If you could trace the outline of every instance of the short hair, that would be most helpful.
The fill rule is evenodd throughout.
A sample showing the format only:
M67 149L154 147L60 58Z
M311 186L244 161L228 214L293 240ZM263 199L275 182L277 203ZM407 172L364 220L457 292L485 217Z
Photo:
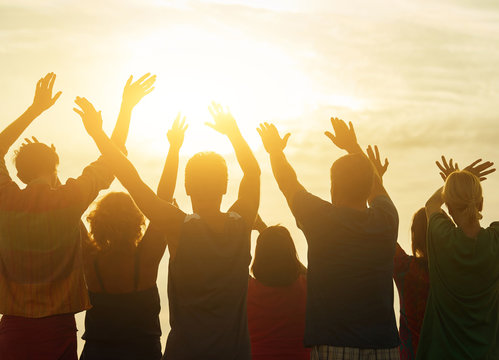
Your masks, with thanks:
M87 219L90 225L90 235L93 242L100 251L109 248L122 248L128 245L137 246L141 239L144 226L145 226L145 218L132 199L128 194L121 192L111 192L98 201L94 210L88 215Z
M214 152L200 152L191 157L186 164L185 173L185 186L189 195L203 196L224 195L227 189L228 173L226 162L222 156Z
M14 153L14 163L18 173L18 177L24 182L27 183L42 175L55 172L59 163L59 158L54 148L50 147L43 143L35 142L34 143L24 144Z
M370 161L363 154L359 154L349 154L339 158L333 164L330 171L331 181L331 186L334 193L341 193L341 196L347 199L357 201L367 200L371 192L373 184L374 174L373 166Z
M292 284L298 277L301 273L305 273L306 270L299 260L293 240L288 230L282 226L271 226L262 231L257 240L254 259L251 270L255 279L267 286L287 286Z
M412 252L415 257L423 258L427 258L427 248L426 244L427 228L427 219L426 212L425 208L420 208L414 215L412 220L411 231Z
M444 201L450 212L459 212L464 213L468 220L472 222L482 219L481 211L481 207L483 200L481 183L479 179L469 171L464 170L462 171L456 171L450 174L446 179L442 194Z

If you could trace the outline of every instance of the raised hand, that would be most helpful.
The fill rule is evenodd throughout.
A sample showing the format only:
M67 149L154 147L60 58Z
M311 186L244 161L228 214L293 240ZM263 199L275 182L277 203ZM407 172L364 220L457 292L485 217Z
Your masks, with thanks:
M270 153L283 151L287 144L289 138L291 134L289 133L285 134L283 138L281 138L276 127L273 124L265 123L259 125L261 126L257 130L262 140L265 149L270 155Z
M27 138L24 138L24 142L22 143L20 148L22 148L30 144L36 143L40 143L38 139L34 136L33 135L31 139ZM56 151L55 145L53 144L51 144L51 149L55 151L54 152Z
M181 116L180 112L175 119L170 130L168 130L167 134L167 138L169 142L171 147L178 149L180 149L183 143L185 134L189 124L185 124L185 118L184 116L180 122Z
M382 177L386 171L388 167L389 163L387 158L386 157L383 165L381 161L378 148L375 144L374 148L374 152L373 149L370 144L367 149L367 154L369 159L372 163L376 169L380 177Z
M57 92L53 97L52 94L53 88L56 77L55 73L48 73L47 75L39 80L36 87L34 99L32 104L30 107L35 113L40 114L49 108L55 103L62 93L61 91Z
M75 104L81 108L73 108L73 110L81 116L84 126L88 134L92 137L102 131L102 120L101 111L97 112L94 107L86 98L76 97Z
M135 107L142 98L154 90L153 86L156 79L156 75L150 75L150 73L147 73L137 80L138 81L133 82L133 76L130 76L125 85L123 92L123 103L131 107Z
M453 163L453 159L451 159L448 162L444 155L441 156L442 164L438 161L436 161L436 163L437 167L441 170L440 175L444 181L445 181L448 176L453 172L459 170L458 164L457 163Z
M343 149L350 153L359 152L359 147L356 136L355 131L351 122L349 122L349 126L342 120L338 118L331 118L331 123L333 127L334 131L334 135L330 132L326 130L325 134L335 145L341 149Z
M223 134L229 137L240 133L238 126L234 118L228 109L224 111L221 105L213 102L209 107L209 111L213 118L214 123L204 123L208 126L222 134Z
M473 162L465 168L463 169L472 173L480 179L480 181L483 181L487 179L485 176L492 173L496 171L496 169L494 168L490 168L495 164L492 162L487 161L480 164L479 164L482 160L483 159L478 159Z

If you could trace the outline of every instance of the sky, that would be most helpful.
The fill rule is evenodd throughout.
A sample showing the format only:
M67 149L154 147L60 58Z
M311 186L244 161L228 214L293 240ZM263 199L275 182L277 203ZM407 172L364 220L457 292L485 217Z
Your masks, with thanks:
M36 80L51 70L58 75L55 88L64 92L56 105L40 117L24 134L55 145L61 158L59 170L62 179L78 176L84 166L99 155L72 108L75 96L86 96L103 113L105 129L110 132L117 117L123 87L129 75L139 76L150 71L157 75L156 90L145 98L134 111L128 144L129 156L149 186L156 188L168 146L166 132L179 111L186 115L189 126L178 172L182 175L186 160L197 151L214 150L223 154L229 165L229 189L224 209L234 201L242 174L227 140L202 124L210 118L206 107L213 100L229 106L257 157L262 169L261 215L268 224L281 223L289 228L295 240L300 257L306 263L306 243L273 179L269 162L255 129L261 121L273 122L283 132L292 133L286 152L302 183L313 194L329 199L329 167L343 152L332 145L322 132L330 129L330 116L336 116L354 123L360 145L376 144L391 163L384 180L385 185L398 209L400 218L399 242L406 250L410 249L409 228L412 215L442 183L434 162L444 153L463 166L477 158L499 162L499 67L499 4L492 0L386 0L372 1L306 0L169 1L155 0L70 1L66 0L0 0L0 67L2 110L1 127L18 117L32 101ZM484 226L496 219L499 206L499 175L493 174L484 184ZM166 286L166 266L169 255L165 255L158 282L162 298L162 323L164 335L168 333ZM183 189L183 179L180 175L175 196L183 209L190 211L189 201ZM11 161L12 151L8 154L9 169L15 174ZM116 181L111 189L123 190ZM78 317L80 331L83 327L81 313Z

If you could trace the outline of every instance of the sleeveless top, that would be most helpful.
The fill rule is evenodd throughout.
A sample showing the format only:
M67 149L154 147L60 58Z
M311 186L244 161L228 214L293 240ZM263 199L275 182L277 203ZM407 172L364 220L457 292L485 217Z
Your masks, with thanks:
M138 291L139 269L139 254L136 250L134 277L134 291L128 293L112 294L106 293L106 289L99 268L96 258L94 262L94 269L98 280L103 291L102 293L89 292L92 308L87 310L85 318L85 332L81 339L88 341L96 341L119 342L123 340L137 342L154 339L159 341L161 334L161 330L159 318L160 309L160 299L157 286L155 285L149 289Z
M216 235L197 214L186 216L182 229L175 258L170 259L168 289L171 331L168 337L164 357L170 360L185 359L215 359L250 360L251 356L246 307L246 300L249 274L248 267L251 259L250 250L250 231L237 213L228 213L223 232Z

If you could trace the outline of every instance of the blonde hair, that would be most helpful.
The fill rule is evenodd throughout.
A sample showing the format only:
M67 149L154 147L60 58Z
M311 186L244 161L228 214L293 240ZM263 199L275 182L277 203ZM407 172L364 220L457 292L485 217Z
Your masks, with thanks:
M447 177L443 190L443 199L450 212L458 212L463 213L470 222L479 221L482 217L480 212L483 199L482 194L482 188L479 179L469 171L464 170L462 171L456 171L452 173Z

